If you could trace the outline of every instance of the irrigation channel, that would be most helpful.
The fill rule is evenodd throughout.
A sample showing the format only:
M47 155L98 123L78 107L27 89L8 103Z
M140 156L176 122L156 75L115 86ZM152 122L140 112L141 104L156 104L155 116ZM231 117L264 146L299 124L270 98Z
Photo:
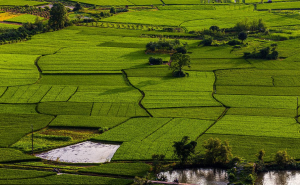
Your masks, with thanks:
M160 173L159 175L163 175L167 177L167 182L172 182L176 179L181 183L193 184L204 185L227 185L228 183L226 170L222 169L206 168L196 168L194 169L184 169L176 170L165 172ZM289 171L271 171L258 174L258 177L256 181L255 185L300 185L300 171Z

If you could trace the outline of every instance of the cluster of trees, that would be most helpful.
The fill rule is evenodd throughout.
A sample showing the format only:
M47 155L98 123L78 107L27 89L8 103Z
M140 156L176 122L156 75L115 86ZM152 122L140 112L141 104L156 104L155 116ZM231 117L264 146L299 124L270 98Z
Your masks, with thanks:
M66 8L61 3L57 3L55 4L54 4L50 11L50 18L48 24L47 24L43 22L37 18L35 22L36 23L24 23L21 28L20 26L18 29L1 29L0 32L0 44L4 44L8 43L21 41L30 39L33 35L43 32L47 32L51 30L56 30L63 29L63 28L72 24L69 20Z
M157 42L151 42L147 43L146 48L146 52L156 52L154 51L165 53L165 52L172 53L179 53L186 54L187 52L187 48L186 50L187 44L185 43L181 44L180 40L176 39L175 40L167 41L165 39L161 39Z
M263 59L274 60L278 59L278 55L279 55L278 51L276 51L277 44L272 44L271 47L267 47L262 49L261 48L258 52L255 48L254 51L252 53L248 52L244 52L244 58L248 58Z
M28 6L22 6L24 7L18 6L1 6L0 9L1 11L17 13L23 13L35 15L46 18L50 18L50 9L47 5L45 8L30 6L26 5Z
M244 31L256 31L263 32L267 31L267 26L263 21L261 18L257 20L258 19L255 19L251 21L250 22L247 18L245 19L244 20L237 23L236 24L234 28L235 30L239 32Z

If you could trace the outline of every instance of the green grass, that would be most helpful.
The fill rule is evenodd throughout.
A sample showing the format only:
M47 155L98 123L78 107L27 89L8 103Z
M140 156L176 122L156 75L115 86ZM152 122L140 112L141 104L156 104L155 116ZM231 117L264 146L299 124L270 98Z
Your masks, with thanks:
M10 1L4 0L0 0L0 5L3 6L7 6L11 5L16 6L21 6L28 5L32 6L41 5L45 4L45 2L32 1L28 0L8 0Z
M154 132L172 119L168 118L132 118L126 122L102 134L92 139L103 141L112 141L119 142L141 140L149 135L153 132Z
M111 5L133 5L132 3L126 0L79 0L78 2L89 4L98 5L104 6ZM68 1L72 1L74 0L70 0ZM78 1L73 1L76 2Z
M12 28L16 29L20 27L20 25L10 24L0 23L0 28Z
M200 59L191 59L191 64L192 62L191 68L186 69L188 70L192 70L207 71L220 70L224 69L245 68L249 68L253 67L253 66L243 59L204 59L198 58ZM211 56L214 56L214 54L211 54ZM195 52L197 52L196 50Z
M97 116L93 116L67 115L60 115L56 117L56 119L52 122L51 122L50 126L57 127L75 127L94 128L107 127L112 128L129 119L125 117L111 117Z
M204 153L204 149L202 145L204 141L210 138L218 138L224 141L225 140L229 141L229 145L232 146L232 152L234 156L244 157L243 158L249 161L257 161L256 154L263 148L266 152L264 159L265 162L273 161L276 153L280 150L287 150L288 154L296 159L300 159L300 155L299 147L300 141L299 139L280 137L255 136L236 135L220 134L205 134L197 140L198 144L196 150L198 152Z
M41 101L42 102L55 101L64 102L68 101L71 97L76 91L78 87L74 86L52 86L52 87L48 92L43 98Z
M0 162L3 163L11 162L24 161L37 161L41 160L41 159L31 155L25 154L18 150L10 148L0 148Z
M236 115L255 116L262 116L281 117L288 117L293 118L297 115L297 111L292 109L280 109L262 108L230 108L226 114L227 115Z
M80 170L80 172L84 172L101 174L116 175L130 176L132 177L139 176L141 177L145 175L150 169L150 165L143 163L108 163L106 164L105 164L98 166L87 168Z
M31 124L32 126L35 131L40 129L46 127L48 123L52 120L52 116L36 114L18 114L18 116L15 115L17 114L2 114L0 118L0 147L7 147L13 144L26 135L26 134L31 132Z
M186 108L173 108L153 109L148 109L149 112L155 117L164 117L183 118L193 118L202 119L213 120L217 120L218 118L222 113L225 109L226 108L220 107L188 107Z
M11 18L4 21L10 22L25 23L34 23L37 18L40 20L43 20L44 18L34 15L28 14L24 14L13 18Z
M6 113L15 114L37 114L36 109L35 111L36 105L37 104L0 104L0 114Z
M42 102L44 103L39 103L37 107L37 110L39 113L53 115L91 115L92 103L86 103L68 102Z
M193 119L175 118L159 129L150 135L139 138L132 141L122 143L121 147L118 149L113 158L113 160L151 160L151 156L154 154L165 154L167 159L172 159L173 154L173 150L172 146L174 141L178 141L182 139L183 136L189 136L193 141L208 128L213 122L212 121ZM106 133L109 134L109 132Z
M132 180L128 179L113 178L107 177L86 176L80 175L73 175L64 174L60 175L55 175L47 177L41 178L26 179L14 180L0 180L0 184L101 184L108 185L106 184L117 185L126 185L131 184L134 182Z
M159 6L158 9L161 10L215 10L215 7L212 5L173 5L171 6Z
M38 55L26 55L20 54L16 55L10 54L1 54L0 57L1 57L0 62L1 73L0 77L0 86L5 86L22 85L31 84L35 83L38 79L39 75L38 71L35 65L34 66L34 61L37 59Z
M283 117L278 117L256 116L232 115L227 115L219 121L210 129L206 133L239 135L265 136L272 137L296 138L300 138L300 127L298 123L296 123L295 119L291 118Z
M300 3L298 2L279 2L281 3L277 2L279 3L270 3L258 4L257 7L258 10L262 10L277 9L281 9L279 10L286 9L296 9L296 10L300 8Z
M267 108L286 109L294 109L294 111L297 107L297 97L295 96L265 96L245 95L217 95L219 94L215 95L215 98L224 104L225 106L239 108Z
M0 169L1 176L0 179L0 183L2 179L3 180L8 180L23 179L27 179L36 178L45 177L55 175L57 174L54 172L37 171L33 170L27 170L9 169Z

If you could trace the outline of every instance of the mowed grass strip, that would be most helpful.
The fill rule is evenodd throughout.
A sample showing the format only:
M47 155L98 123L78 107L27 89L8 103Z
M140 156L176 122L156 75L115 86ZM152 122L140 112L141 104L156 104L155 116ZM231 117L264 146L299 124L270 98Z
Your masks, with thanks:
M37 107L37 111L42 114L57 115L90 115L91 113L92 107L92 103L86 103L68 102L42 102L44 103L39 103Z
M143 163L107 163L99 166L92 167L81 169L83 170L78 170L81 172L94 173L101 174L116 175L129 176L131 177L140 176L140 177L145 175L150 169L150 165Z
M109 184L114 185L125 185L132 184L134 180L128 179L115 178L105 177L90 176L78 175L73 175L63 174L61 175L54 175L46 177L34 178L29 179L9 180L0 180L0 184L101 184L105 185ZM20 174L23 170L19 170Z
M217 94L213 96L227 107L232 107L239 108L237 107L244 108L268 108L287 109L294 109L294 111L297 107L297 96L266 96L246 95L221 95Z
M135 141L135 140L139 141L150 134L158 129L171 120L171 118L132 118L124 123L102 134L98 136L93 138L94 140L107 141L123 142L126 141Z
M42 128L46 127L53 118L53 116L44 115L40 114L18 114L18 116L15 115L17 114L1 114L0 119L0 147L8 147L16 142L28 133L31 132L31 124L33 127L34 131L38 130Z
M94 128L107 127L112 128L128 120L128 118L124 117L112 117L96 116L92 116L72 115L60 115L56 117L56 119L48 126L57 127L75 127L90 128Z
M6 180L23 179L27 179L34 178L45 177L53 175L56 175L56 173L54 172L38 171L34 170L28 170L10 169L0 169L0 175L1 173L0 180Z
M220 115L222 114L225 109L224 107L188 107L184 108L170 108L152 109L148 109L148 110L153 116L154 117L163 117L182 118L193 118L209 120L217 120Z
M276 153L280 150L287 150L288 154L296 159L300 159L300 150L299 146L300 142L300 139L291 138L287 138L260 136L245 136L239 135L217 134L205 134L197 140L198 144L195 151L199 152L204 153L205 149L202 146L203 142L211 138L218 138L223 141L227 140L232 148L232 152L234 156L239 156L249 161L256 161L257 159L256 154L263 148L266 152L264 159L265 162L273 161Z
M3 163L9 162L26 161L40 161L41 159L31 155L25 154L18 150L10 148L0 148L0 162Z
M296 138L300 138L300 126L295 119L286 117L278 117L258 116L254 116L232 115L226 115L205 133L223 134L242 135L264 136L275 137Z

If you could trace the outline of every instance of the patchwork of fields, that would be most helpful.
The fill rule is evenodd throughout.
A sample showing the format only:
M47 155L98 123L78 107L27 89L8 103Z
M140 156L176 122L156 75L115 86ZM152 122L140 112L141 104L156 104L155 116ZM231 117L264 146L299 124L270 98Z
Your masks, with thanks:
M27 41L0 45L0 165L7 163L28 166L50 165L42 163L39 158L29 155L31 151L31 136L35 138L34 152L39 152L88 140L99 142L117 143L121 145L112 159L113 163L76 170L81 173L86 174L133 177L137 175L142 176L150 169L149 165L142 163L122 163L126 161L150 161L153 154L164 154L167 160L174 160L172 142L179 141L184 136L189 136L193 140L198 142L197 152L204 153L203 142L211 137L229 141L235 155L255 162L257 152L263 148L266 152L265 161L272 161L277 150L286 150L295 160L300 160L300 127L299 123L300 73L299 53L300 49L298 29L300 25L298 12L262 11L268 9L298 9L299 1L268 4L258 4L256 12L253 5L231 4L204 5L195 0L79 0L83 3L108 7L112 5L123 7L126 5L143 8L100 19L96 26L90 23L77 26L71 26L62 30L38 34ZM221 28L230 28L245 18L250 20L262 18L276 34L292 35L291 39L280 41L271 40L266 35L260 37L248 37L246 47L233 47L228 45L210 46L200 46L200 39L188 31L198 31L216 24ZM61 183L66 180L71 183L131 184L132 180L108 177L74 176L66 174L58 176L51 172L27 171L10 169L5 171L0 168L0 184L33 183ZM186 43L191 61L191 68L183 68L189 75L183 78L175 78L167 65L149 65L148 61L149 57L160 58L166 63L170 60L170 54L145 53L146 44L160 39L170 40L181 37L180 42ZM261 49L276 43L279 60L256 59L243 59L243 53ZM0 13L0 20L19 23L34 22L37 16ZM10 5L40 5L44 2L33 1L11 0ZM181 27L186 33L168 32L160 31L164 27ZM1 28L18 28L18 25L0 24ZM0 6L9 4L0 0ZM149 25L140 28L135 25ZM34 135L30 135L33 127Z

